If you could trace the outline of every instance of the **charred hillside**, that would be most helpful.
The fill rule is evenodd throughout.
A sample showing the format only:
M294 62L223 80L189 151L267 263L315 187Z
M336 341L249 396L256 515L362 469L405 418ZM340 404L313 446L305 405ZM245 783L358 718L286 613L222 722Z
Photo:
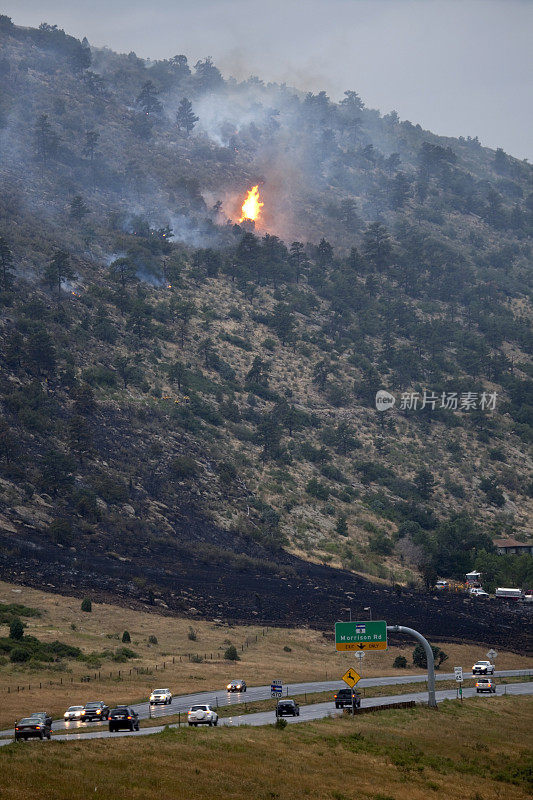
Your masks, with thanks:
M0 544L5 577L52 582L58 589L84 587L134 598L159 597L170 607L226 614L242 620L255 611L268 622L267 599L283 595L284 622L302 585L306 587L300 619L311 613L318 586L325 590L312 619L326 620L352 581L366 594L383 591L383 606L419 609L420 619L434 614L433 602L409 591L442 575L460 578L474 566L484 573L485 586L533 584L532 556L497 556L492 539L508 535L530 542L532 511L531 233L533 228L532 166L469 139L447 139L369 108L352 89L336 104L323 92L303 94L284 86L224 78L209 58L190 66L183 54L158 63L94 48L49 25L24 30L0 16L0 287L2 349L0 353ZM254 221L241 218L245 196L256 185L261 205ZM468 616L472 638L479 635L471 605L457 601L458 614ZM377 391L392 393L396 404L384 412L375 409ZM248 599L237 603L240 587Z

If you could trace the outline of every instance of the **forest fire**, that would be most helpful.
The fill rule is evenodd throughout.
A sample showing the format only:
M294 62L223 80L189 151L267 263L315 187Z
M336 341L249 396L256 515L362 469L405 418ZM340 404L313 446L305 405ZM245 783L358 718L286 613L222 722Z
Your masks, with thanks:
M258 218L264 205L260 198L258 184L249 191L241 209L242 215L239 222L243 222L247 220L257 221Z

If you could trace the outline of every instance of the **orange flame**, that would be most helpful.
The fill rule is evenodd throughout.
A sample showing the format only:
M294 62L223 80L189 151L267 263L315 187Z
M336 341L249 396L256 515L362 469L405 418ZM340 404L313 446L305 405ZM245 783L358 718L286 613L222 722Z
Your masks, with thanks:
M239 222L247 220L257 221L258 217L264 204L260 199L258 184L249 191L245 200L242 206L242 216Z

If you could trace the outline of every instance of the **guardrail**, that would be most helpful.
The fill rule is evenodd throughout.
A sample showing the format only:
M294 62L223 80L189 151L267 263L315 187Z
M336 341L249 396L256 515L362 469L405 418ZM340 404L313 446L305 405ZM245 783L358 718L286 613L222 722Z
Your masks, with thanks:
M416 705L416 701L411 700L378 705L361 707L355 709L355 716L367 713L373 713L385 710L393 709L414 708ZM352 708L345 708L343 712L345 714L352 715Z

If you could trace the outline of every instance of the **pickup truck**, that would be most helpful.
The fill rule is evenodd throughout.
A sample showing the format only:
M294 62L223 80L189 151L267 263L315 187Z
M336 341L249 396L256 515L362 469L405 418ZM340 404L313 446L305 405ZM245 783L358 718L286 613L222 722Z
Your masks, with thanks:
M352 707L352 690L348 688L342 688L336 692L334 696L335 706L337 708ZM354 696L354 703L356 708L359 708L361 704L361 694L355 689L353 690Z
M218 714L213 710L209 704L199 704L191 706L191 707L188 713L188 722L189 726L197 726L200 724L206 724L210 726L217 726L218 722Z
M493 664L489 661L480 660L473 665L472 670L472 675L481 674L485 675L490 674L494 675L495 668Z

